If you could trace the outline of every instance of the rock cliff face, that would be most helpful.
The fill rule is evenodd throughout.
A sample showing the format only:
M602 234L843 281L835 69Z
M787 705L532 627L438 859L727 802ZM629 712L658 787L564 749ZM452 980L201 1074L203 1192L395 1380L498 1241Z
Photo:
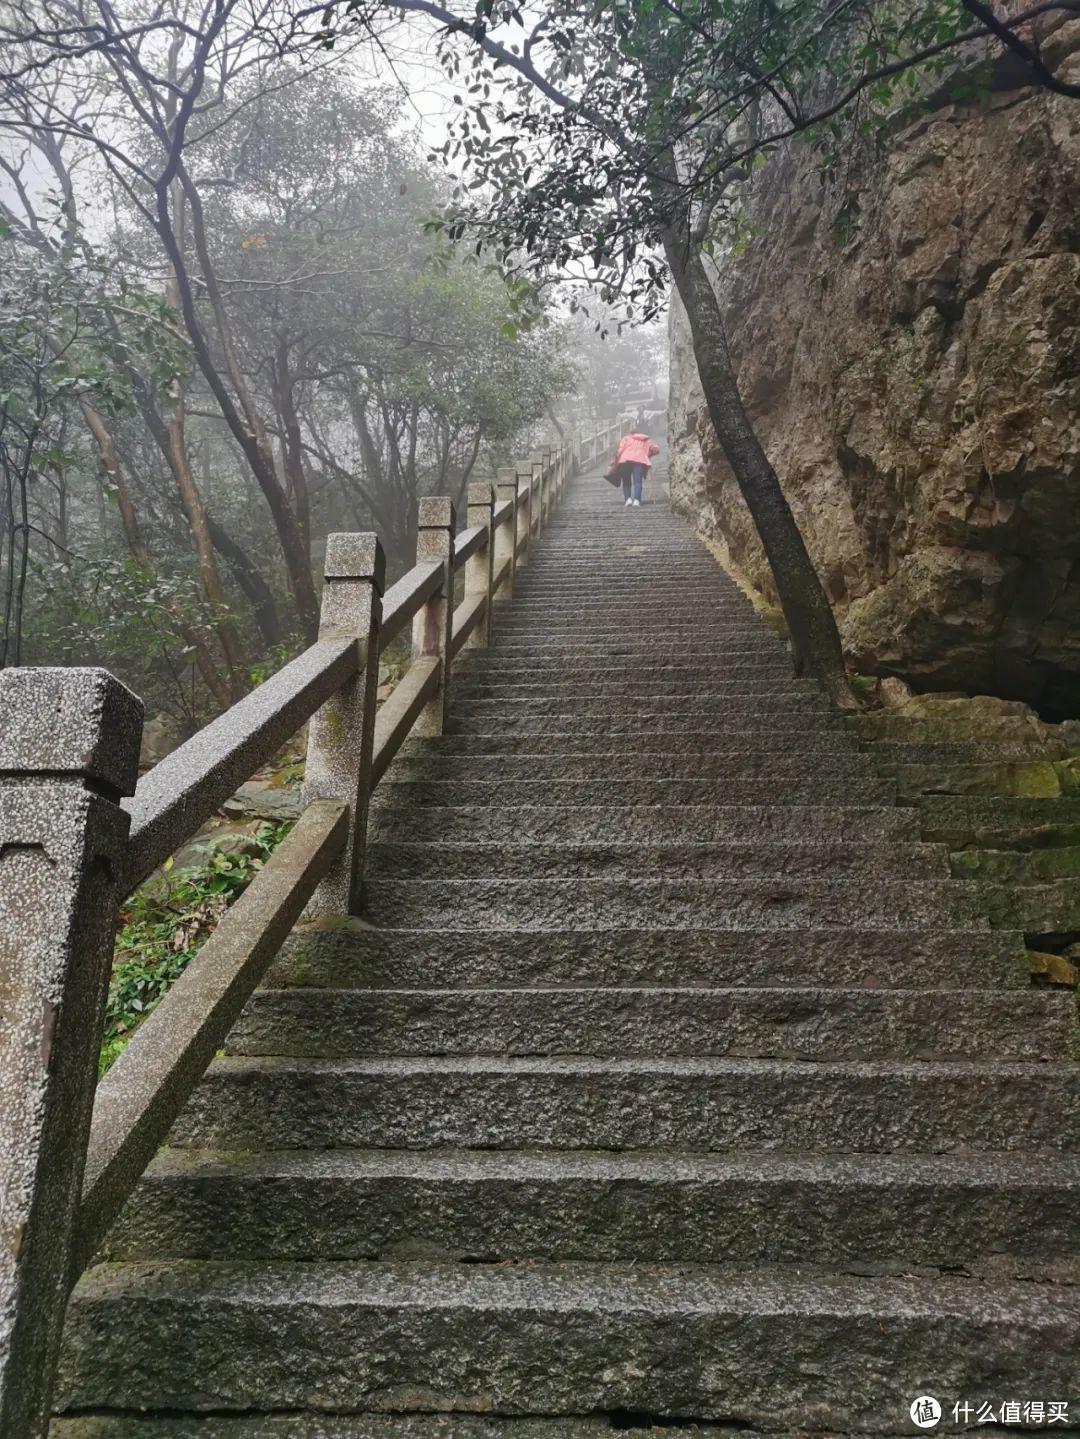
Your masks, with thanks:
M752 204L758 236L718 280L744 399L788 495L839 618L848 655L862 671L903 676L919 690L959 689L1027 700L1054 716L1080 712L1080 103L1024 89L1004 89L968 105L941 104L894 138L887 153L858 176L860 220L846 242L837 232L837 203L805 153L785 153L765 167ZM731 567L769 599L775 594L755 533L705 414L684 317L676 306L672 319L671 482L673 503L725 552Z

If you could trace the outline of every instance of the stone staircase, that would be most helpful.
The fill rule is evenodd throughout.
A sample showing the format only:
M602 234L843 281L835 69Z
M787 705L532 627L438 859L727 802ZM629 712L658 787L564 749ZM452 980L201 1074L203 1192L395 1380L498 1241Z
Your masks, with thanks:
M411 742L376 796L368 915L298 932L233 1033L71 1301L55 1439L569 1439L626 1430L912 1432L911 1399L933 1393L953 1430L952 1404L1067 1399L1078 1424L1080 1118L1071 997L1029 987L1020 934L988 929L977 885L950 879L943 846L921 842L916 812L896 806L893 782L809 683L793 681L785 652L682 524L659 505L627 512L597 478L574 485L497 621L495 645L462 663L445 736Z

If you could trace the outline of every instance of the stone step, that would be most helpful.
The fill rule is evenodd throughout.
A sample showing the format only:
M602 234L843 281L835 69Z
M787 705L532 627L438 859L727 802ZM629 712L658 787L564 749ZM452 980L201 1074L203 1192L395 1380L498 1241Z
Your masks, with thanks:
M1080 843L1080 798L1067 797L1048 799L949 796L926 796L917 802L923 833L928 838L959 846L974 844L991 847L1010 848L1040 847L1047 844Z
M729 619L714 615L703 622L701 612L657 617L653 623L638 625L631 614L585 609L560 613L545 609L530 620L500 623L497 618L493 642L489 650L477 653L499 654L511 647L552 645L570 650L580 645L628 646L638 651L651 651L660 658L668 642L686 644L697 643L703 651L722 655L729 647L766 653L787 653L780 636L755 621Z
M710 613L738 614L748 619L758 619L753 607L740 591L708 583L706 571L695 565L675 569L667 576L656 574L661 557L653 555L651 566L653 573L642 577L626 576L624 559L613 567L582 568L575 573L572 566L561 567L553 577L545 577L535 568L518 571L514 592L514 615L541 610L548 605L566 608L587 604L617 612L626 598L632 600L643 616L660 616L669 609L685 610L695 595L702 601L702 609Z
M650 1422L657 1416L638 1412L554 1419L480 1416L460 1413L434 1414L329 1414L321 1412L262 1414L254 1416L146 1414L135 1411L114 1411L104 1414L54 1418L48 1439L612 1439L613 1429L646 1427L650 1436L685 1439L686 1425L675 1419L675 1427ZM693 1425L693 1432L709 1439L766 1439L750 1429ZM1008 1431L980 1428L980 1439L1014 1439ZM767 1439L804 1439L801 1435L772 1433ZM887 1439L869 1434L863 1439Z
M587 632L574 638L558 639L550 636L546 637L498 640L489 653L498 658L513 657L524 663L536 658L558 659L562 656L584 658L593 657L609 660L620 655L632 658L683 662L692 659L707 663L715 660L718 653L726 653L728 641L722 648L717 643L682 632L665 632L643 638L628 634L619 639L593 639ZM757 643L754 631L744 636L752 650ZM736 653L736 646L732 645L732 653Z
M744 738L756 727L764 737L771 734L806 737L831 732L841 732L849 741L851 737L842 716L830 712L809 710L801 712L758 704L756 714L752 708L739 712L721 700L711 710L655 712L652 707L617 704L595 714L571 714L541 707L526 708L510 715L498 705L478 714L452 709L445 728L448 735L516 731L534 734L561 734L631 736L644 746L668 734L698 733L706 726L717 736Z
M849 874L857 879L950 878L951 872L945 847L928 844L906 845L822 843L724 844L677 844L617 843L601 845L558 844L400 843L376 842L367 849L366 874L372 882L410 877L455 879L564 878L755 878L830 879Z
M1070 1155L1041 1154L902 1155L704 1154L677 1152L323 1150L246 1153L167 1149L156 1157L106 1239L105 1256L116 1262L155 1258L251 1260L430 1258L495 1262L514 1259L670 1262L861 1263L970 1267L991 1255L1049 1261L1072 1252L1080 1242L1080 1160Z
M657 754L631 746L618 751L580 755L557 753L542 746L536 753L521 755L466 755L430 750L421 756L401 755L394 761L390 776L392 783L454 780L502 786L505 800L519 782L577 783L621 781L650 782L676 780L695 782L706 780L761 781L766 782L828 777L833 785L843 785L849 778L878 779L871 758L849 752L814 754L776 750L703 754Z
M816 1150L858 1152L1042 1149L1070 1151L1080 1140L1080 1065L971 1061L802 1061L724 1058L484 1057L385 1057L342 1059L220 1057L214 1061L175 1124L171 1141L178 1146L245 1150L318 1147L635 1149L672 1147L699 1150Z
M987 880L999 885L1012 884L1032 884L1080 877L1080 846L1060 846L1023 850L964 849L950 852L950 871L955 877Z
M940 742L863 741L859 742L861 751L873 757L880 765L925 764L930 765L990 761L1002 761L1056 758L1065 752L1065 746L1043 741L1021 742L966 741Z
M992 797L1003 795L1056 799L1060 797L1063 777L1061 766L1056 766L1046 758L1015 760L991 760L984 757L975 761L948 765L937 763L896 763L882 767L882 772L888 772L897 781L897 793L905 803L917 802L922 796L945 795L974 796L984 795Z
M821 700L817 688L792 678L790 672L732 676L717 667L708 680L678 679L655 681L651 678L593 682L572 678L506 683L499 679L463 677L451 692L451 710L482 703L513 708L517 706L565 711L570 719L580 711L576 702L586 701L589 709L616 709L619 705L646 706L654 711L660 708L695 709L700 695L721 706L730 698L743 710L754 700L760 706L776 699L783 703L791 695ZM898 766L899 771L926 770L925 766ZM823 708L818 702L812 708Z
M516 603L497 627L494 644L499 645L507 638L543 639L547 636L567 642L577 639L595 639L650 641L660 634L683 632L688 636L699 635L710 644L721 648L728 638L754 642L763 648L775 649L782 645L779 637L751 615L730 614L688 606L678 612L667 608L660 612L635 613L632 604L627 615L615 610L580 607L559 608L538 604L533 614L522 613Z
M378 927L420 929L511 929L542 930L571 924L583 930L621 928L749 928L836 927L859 924L900 929L977 927L987 910L987 895L998 887L951 879L888 882L876 876L835 882L791 879L676 880L558 879L500 881L485 878L378 880L368 890L365 918Z
M674 733L652 731L640 741L645 752L658 759L665 756L689 756L691 761L710 756L743 756L749 764L759 753L801 755L810 763L811 758L843 753L850 757L862 754L852 736L842 728L802 730L758 730L749 724L743 731L710 729ZM402 757L467 754L484 756L545 754L550 755L601 755L631 752L637 744L624 736L613 744L601 732L579 733L516 730L509 734L495 728L407 741L398 754Z
M478 660L466 659L455 663L454 673L459 683L476 679L498 683L539 683L575 675L584 684L595 681L627 678L627 665L618 659L602 664L568 658L523 662L486 652ZM785 651L733 650L727 648L708 663L665 663L663 657L653 668L640 670L643 677L687 680L704 683L717 674L759 673L762 665L783 667L791 674L790 661Z
M590 526L592 545L575 545L567 530L557 542L547 538L539 551L535 550L518 577L522 590L559 592L564 585L570 592L594 586L597 580L657 592L670 588L682 578L694 579L708 597L723 602L741 601L748 604L742 591L714 564L706 551L680 548L678 532L652 535L646 549L641 549L640 536L632 546L614 530L602 535L602 526Z
M693 713L738 715L749 719L766 707L760 694L748 693L740 682L733 681L728 689L719 682L706 692L695 687L686 693L637 694L633 692L607 696L574 690L555 699L545 694L514 696L502 695L490 699L451 695L449 713L457 720L490 718L496 721L515 720L533 713L548 715L554 713L571 724L581 717L614 717L629 710L646 712L650 716ZM832 714L824 697L815 689L794 687L796 683L789 679L782 688L770 688L767 693L768 706L776 706L792 717L806 713Z
M573 988L565 987L405 989L366 989L353 986L331 992L321 988L261 989L255 993L224 1047L228 1054L325 1058L371 1055L497 1055L727 1056L782 1059L947 1059L1030 1060L1067 1057L1075 1030L1075 999L1067 993L1035 989L1017 992L814 988Z
M637 703L647 699L651 707L655 697L672 698L706 693L726 697L796 694L820 697L820 692L808 682L793 680L787 663L777 667L756 663L753 671L734 674L718 663L710 672L669 677L662 671L635 677L600 679L537 677L508 680L501 677L462 676L452 690L452 700L473 703L482 700L553 703L561 709L564 701L580 698L599 701L615 698Z
M553 584L540 584L533 578L518 584L512 601L515 619L542 614L547 610L579 610L583 613L600 612L614 618L625 612L630 621L639 613L659 617L669 614L690 614L695 596L702 612L749 620L756 619L753 606L746 600L702 584L696 573L673 576L667 580L627 581L614 574L597 574L575 583L569 580Z
M603 804L568 806L536 804L503 807L495 803L452 807L429 803L408 808L391 802L398 787L388 783L377 792L372 816L379 840L426 842L596 843L729 842L875 842L881 840L918 841L917 815L892 806L785 804L647 805L606 808ZM515 787L513 798L521 799L521 785Z
M514 781L511 787L472 779L411 781L389 773L384 790L395 806L494 807L542 805L561 807L609 805L613 814L617 807L650 806L720 806L749 807L814 805L843 807L887 804L893 795L890 780L869 775L840 777L810 773L746 779L603 779L555 781Z
M980 885L986 897L986 914L991 924L996 927L1018 930L1034 935L1062 935L1071 939L1075 932L1080 932L1080 880L1071 879L1039 880L1022 884L1010 883Z
M515 588L515 614L538 613L548 606L565 608L589 606L617 613L624 604L631 603L643 614L662 615L669 610L686 612L695 593L701 601L702 608L715 613L739 614L749 619L755 618L753 607L741 594L701 582L701 573L692 570L663 577L655 574L642 578L628 577L615 570L585 574L575 578L568 573L550 581L538 577L536 573L521 575Z
M1000 1405L1003 1395L1073 1395L1080 1296L1074 1288L1002 1280L991 1285L951 1276L862 1276L793 1266L480 1265L425 1262L223 1263L176 1261L97 1267L84 1276L72 1298L57 1388L58 1408L242 1411L324 1411L475 1409L554 1416L633 1410L780 1426L801 1424L809 1404L841 1431L899 1427L898 1415L932 1375L936 1393Z
M536 567L522 571L515 588L515 600L520 610L548 602L565 605L579 602L610 603L613 609L622 596L629 596L655 611L669 604L686 607L688 583L696 588L703 603L712 608L742 609L749 615L754 614L751 604L738 590L713 583L702 583L708 576L707 567L696 564L679 567L672 572L658 573L657 557L653 556L650 573L628 574L625 560L594 568L585 565L576 573L571 565L558 565L546 577Z
M378 930L355 918L296 929L266 979L269 986L376 987L443 987L447 985L586 984L601 976L606 984L651 985L804 986L819 984L883 989L902 988L1029 990L1030 980L1020 935L979 930L874 930L862 925L848 929L755 930L657 929L591 931L499 932Z
M690 656L702 664L714 663L725 656L786 655L786 649L777 641L762 637L759 631L736 630L704 631L688 622L682 626L668 626L661 630L636 632L618 628L595 630L584 621L575 628L570 626L566 631L550 631L538 626L527 627L517 632L499 632L491 648L483 653L496 661L516 657L521 661L568 658L609 663L616 656L634 656L643 664L685 663Z

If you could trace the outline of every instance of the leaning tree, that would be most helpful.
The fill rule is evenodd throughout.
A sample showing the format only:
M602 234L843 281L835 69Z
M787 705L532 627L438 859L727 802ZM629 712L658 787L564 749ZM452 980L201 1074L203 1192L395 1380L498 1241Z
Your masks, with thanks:
M1046 0L1003 19L980 0L683 0L557 0L539 7L494 0L456 6L436 0L398 0L397 10L425 17L438 28L440 55L458 104L442 153L467 171L465 198L443 223L454 238L479 235L509 270L556 271L592 286L608 304L621 298L646 319L661 307L669 275L686 311L708 414L761 538L789 628L797 670L814 674L837 704L852 707L835 618L778 479L746 415L725 341L723 315L709 267L722 266L744 209L751 174L781 143L801 134L826 150L891 120L962 56L968 61L1006 48L1033 83L1076 97L1080 88L1057 75L1039 28L1078 12L1078 0ZM368 31L385 22L385 7L354 0L345 11ZM323 14L328 44L341 24L341 11L331 3Z

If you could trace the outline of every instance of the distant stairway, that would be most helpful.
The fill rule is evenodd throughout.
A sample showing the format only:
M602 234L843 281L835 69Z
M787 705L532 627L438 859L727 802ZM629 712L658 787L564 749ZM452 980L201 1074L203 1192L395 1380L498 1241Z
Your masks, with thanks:
M497 617L493 648L462 661L445 737L411 742L377 794L367 916L297 933L199 1088L71 1303L55 1439L598 1439L613 1430L685 1428L912 1433L911 1400L933 1394L944 1410L939 1432L956 1432L952 1407L1020 1401L1072 1401L1070 1423L1079 1424L1080 1083L1068 1056L1074 1019L1069 996L1028 986L1021 935L988 929L976 886L949 878L943 847L919 842L917 820L810 682L793 681L786 652L684 526L660 504L630 511L597 478L576 482Z

